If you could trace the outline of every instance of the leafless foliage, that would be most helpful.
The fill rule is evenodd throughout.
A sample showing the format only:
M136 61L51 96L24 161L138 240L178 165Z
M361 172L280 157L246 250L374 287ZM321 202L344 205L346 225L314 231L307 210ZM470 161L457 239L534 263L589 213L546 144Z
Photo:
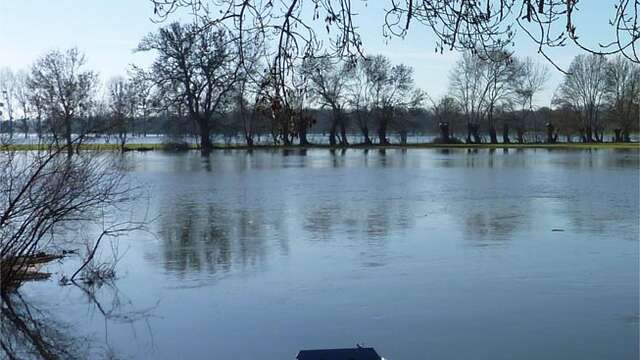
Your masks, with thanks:
M62 231L69 226L75 227L98 223L105 220L105 215L133 196L131 189L123 180L123 174L117 162L108 156L91 153L84 153L71 157L65 155L66 147L59 147L44 151L17 153L6 147L0 154L0 267L1 291L6 291L14 287L24 272L31 257L37 254L54 250L71 239L60 239Z
M136 113L136 108L138 105L138 88L136 88L134 83L123 77L114 77L107 83L109 110L112 119L110 128L114 129L118 137L121 151L124 151L128 135L132 130L131 124Z
M622 56L618 56L610 60L607 70L607 87L608 93L607 97L614 123L619 127L616 130L616 141L630 142L630 133L640 126L640 67L634 64Z
M520 61L519 72L515 85L515 103L520 106L519 120L516 129L518 138L518 142L523 143L525 132L525 122L534 110L534 98L543 90L545 85L549 78L549 71L547 67L540 63L535 62L532 58L528 57ZM537 136L537 134L534 127L534 136Z
M336 145L336 138L338 126L340 126L340 145L348 145L346 133L346 127L347 115L345 112L348 100L346 94L350 78L351 69L348 63L342 62L328 56L310 57L303 62L304 71L308 76L311 81L311 89L316 101L321 107L330 109L332 114L332 119L329 138L330 145Z
M178 23L173 23L155 33L147 35L139 44L138 51L154 51L158 55L152 66L150 77L156 84L164 98L174 105L184 106L189 117L197 126L200 133L202 150L206 153L211 149L210 132L210 123L213 117L221 114L230 100L239 70L236 47L223 27L211 26L201 30L193 25L182 25Z
M634 0L616 0L611 3L612 14L608 24L611 28L609 38L594 46L583 43L575 20L580 10L580 0L489 0L483 1L453 0L392 0L387 5L384 27L384 36L404 36L416 22L431 29L438 39L434 49L441 52L446 48L451 49L470 50L482 57L489 58L513 42L518 29L523 31L530 40L537 45L540 53L553 63L546 50L572 42L588 53L609 54L619 53L635 63L640 62L637 49L640 30L638 23L638 2ZM283 75L296 59L314 52L322 45L316 30L323 25L332 40L326 50L333 55L353 57L362 54L362 42L358 32L356 7L367 1L341 0L270 0L251 1L238 0L152 0L158 21L162 21L180 9L186 9L195 15L201 27L216 26L225 26L237 33L241 42L249 41L272 42L276 43L273 65Z
M571 41L586 52L600 54L620 53L629 59L638 62L637 41L640 37L640 29L638 25L638 2L633 0L619 0L611 2L612 15L608 25L612 28L609 39L595 46L583 43L575 19L580 10L580 0L489 0L485 1L447 0L405 0L394 3L387 14L386 27L390 33L401 36L406 34L412 21L417 21L431 28L439 39L436 49L441 51L445 48L454 49L472 50L483 56L491 58L491 54L514 41L517 29L522 30L530 40L537 44L539 52L553 63L552 59L547 55L547 49L562 46Z
M481 139L478 132L480 124L486 121L491 143L498 143L495 114L499 112L513 111L514 104L521 101L530 106L533 98L542 88L547 79L546 70L530 60L521 61L516 57L504 51L499 51L495 54L490 55L495 59L501 58L501 61L493 61L483 58L472 52L466 52L451 71L450 78L450 94L456 99L466 121L467 125L467 142L480 143ZM508 140L508 123L503 121L505 135L503 140Z
M59 134L63 136L66 143L66 149L69 155L73 154L74 146L81 142L73 138L74 129L78 129L76 123L81 115L88 110L91 105L92 97L97 85L97 74L92 71L84 69L86 58L78 49L73 48L63 52L55 50L48 53L39 59L32 65L29 86L32 92L41 103L42 107L48 116L50 124L50 130L57 142Z
M570 66L570 74L565 76L564 80L556 91L553 102L559 106L567 105L579 113L583 123L580 131L584 142L603 141L603 128L601 113L604 109L607 93L607 74L608 64L607 60L604 56L595 54L587 55L582 55L576 56Z

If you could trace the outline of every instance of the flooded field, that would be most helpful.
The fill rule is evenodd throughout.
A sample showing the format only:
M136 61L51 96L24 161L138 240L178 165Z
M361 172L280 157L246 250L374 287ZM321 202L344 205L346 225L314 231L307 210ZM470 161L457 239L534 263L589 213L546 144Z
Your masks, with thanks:
M72 264L50 266L55 280L28 284L21 290L24 298L66 342L69 351L112 354L120 358L147 359L293 359L298 350L309 348L351 347L357 343L372 346L386 359L637 359L639 355L639 170L640 158L637 151L461 150L358 150L334 151L318 149L281 151L219 151L204 159L196 152L175 154L158 152L125 154L130 183L139 185L148 196L136 202L136 217L148 213L150 232L135 232L119 239L118 279L114 286L97 289L95 299L74 286L60 287L56 281Z

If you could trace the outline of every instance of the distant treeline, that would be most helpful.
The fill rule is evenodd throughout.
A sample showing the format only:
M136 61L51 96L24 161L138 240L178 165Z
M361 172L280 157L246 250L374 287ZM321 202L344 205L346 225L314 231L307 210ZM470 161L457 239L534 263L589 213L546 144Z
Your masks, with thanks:
M593 54L576 55L562 83L555 91L551 108L535 106L536 98L544 88L549 76L548 69L529 58L521 59L506 51L493 51L481 56L472 51L464 53L451 70L448 95L435 100L415 86L412 67L397 64L382 55L345 59L324 55L308 55L285 68L275 67L260 45L235 42L232 34L221 28L196 29L193 25L173 23L142 39L137 50L153 52L157 57L149 69L132 66L126 77L115 77L102 84L95 72L85 69L85 56L76 49L50 52L35 61L29 70L3 69L0 73L1 118L0 131L13 137L20 133L37 133L71 144L73 134L102 134L116 136L124 148L131 135L164 134L177 141L186 136L197 136L203 152L211 149L213 135L242 139L251 147L258 137L270 139L273 144L309 144L308 134L325 134L330 145L349 146L349 134L359 134L364 144L406 143L410 134L438 134L435 141L441 143L520 142L629 142L631 133L639 131L640 113L640 70L638 65L620 56L610 58Z

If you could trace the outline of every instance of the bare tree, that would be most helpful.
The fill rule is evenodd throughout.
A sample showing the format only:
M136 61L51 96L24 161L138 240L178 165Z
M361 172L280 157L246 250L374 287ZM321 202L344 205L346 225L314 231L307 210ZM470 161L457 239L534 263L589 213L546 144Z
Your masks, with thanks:
M118 135L121 151L124 151L127 139L127 135L131 129L132 118L135 113L137 102L135 90L131 83L123 77L114 77L109 82L107 86L108 90L109 105L111 114L112 122L110 126Z
M520 105L520 114L516 128L517 138L518 143L523 143L526 129L526 121L534 110L533 101L536 95L544 89L545 84L549 78L549 71L547 67L536 62L532 58L528 57L519 63L519 72L518 76L514 77L515 84L514 84L517 103ZM534 136L537 142L537 127L534 120Z
M611 107L611 115L616 126L615 130L615 142L630 142L630 132L633 130L638 130L638 123L640 119L640 66L634 64L623 56L619 55L610 61L607 70L607 84L608 92L607 96Z
M481 71L484 81L484 88L482 101L486 102L484 112L488 122L490 141L493 145L497 143L497 130L494 115L498 107L504 108L510 106L510 102L514 93L513 85L518 74L518 66L516 60L508 53L504 51L496 51L491 53L492 61L481 60ZM509 142L508 136L509 130L507 123L504 123L505 142Z
M26 92L28 105L30 108L32 117L35 117L35 130L38 136L39 141L43 140L42 139L44 130L43 121L46 115L44 92L40 89L35 89L31 87L27 77L27 94Z
M351 111L351 117L354 119L362 134L365 146L373 143L370 136L370 121L371 107L372 103L369 79L367 75L367 66L365 61L360 61L351 65L348 75L350 79L348 83L346 96L348 105Z
M123 173L117 163L113 162L108 156L97 156L92 153L82 153L74 157L64 156L67 145L29 154L5 150L0 155L0 277L2 281L0 285L0 292L5 292L16 286L22 279L29 266L39 254L49 253L71 239L60 239L62 230L98 222L104 219L104 214L120 203L129 199L131 195L130 189L122 183Z
M471 52L465 52L452 69L450 75L450 93L452 97L456 99L466 121L467 129L466 143L480 143L481 139L479 133L479 125L484 115L485 101L487 86L484 80L482 69L483 65L483 61Z
M281 142L285 145L291 145L296 134L294 120L289 102L282 94L282 88L278 83L280 79L273 68L266 72L259 82L255 104L255 112L264 118L271 122L270 130L272 139L274 144L278 144ZM285 94L289 93L289 86L284 87Z
M12 138L14 133L14 119L16 107L16 77L13 71L8 68L2 68L0 71L0 108L6 115L8 122L8 127L5 131L9 133L10 138ZM0 122L2 118L0 117Z
M453 97L449 96L444 96L437 102L432 100L432 110L438 123L437 124L440 134L438 142L447 144L457 140L454 137L457 121L460 115L459 110L459 105Z
M287 89L288 94L285 98L289 106L295 133L298 138L300 145L308 145L309 143L307 136L308 131L315 122L315 120L310 114L308 110L313 100L313 74L305 69L304 62L296 67L292 76L291 84ZM345 121L341 121L343 138L346 141L344 126Z
M79 114L90 107L92 96L97 84L97 76L93 71L83 70L86 60L83 54L78 49L74 48L63 52L55 50L38 59L32 66L29 84L32 93L40 94L38 98L42 101L51 122L54 137L60 128L66 142L66 149L70 157L73 153L73 147L74 141L73 136L74 126Z
M134 115L138 118L141 123L141 127L139 130L143 137L147 137L150 124L150 117L157 111L158 103L154 98L156 89L153 81L144 70L133 66L128 73L129 83L135 99L135 106Z
M607 89L607 70L608 66L606 58L601 55L579 55L574 58L569 68L570 73L565 76L564 80L558 88L554 96L554 103L559 105L565 104L570 106L580 113L583 125L581 131L583 142L603 141L603 127L600 120L600 113L606 99Z
M573 135L580 132L581 126L581 121L580 114L570 103L555 103L555 109L551 112L550 121L556 126L558 133L564 135L567 143L572 143Z
M158 55L151 68L151 77L166 97L172 95L171 103L184 105L190 119L196 124L199 131L202 154L207 154L212 148L210 135L211 129L211 122L216 115L220 115L230 101L239 67L234 46L225 30L217 27L210 27L200 29L194 25L184 25L174 23L153 34L147 35L138 46L138 51L155 51Z
M403 109L417 107L423 100L424 94L414 87L413 70L412 68L402 64L396 65L392 65L389 59L380 55L365 59L369 96L371 100L371 110L373 115L377 120L377 133L380 145L387 145L390 143L387 135L389 126L394 116L394 112Z
M31 107L31 102L29 90L28 85L29 80L29 76L27 72L23 70L21 70L15 73L15 98L20 110L20 119L21 123L20 126L25 138L29 137L28 136L29 130L29 119L32 112Z
M497 111L505 112L511 109L514 96L516 92L514 86L519 73L518 61L510 54L504 51L495 51L491 53L493 60L486 60L471 52L464 53L451 71L450 78L450 93L457 101L466 119L467 125L467 142L480 143L482 139L479 134L479 128L481 123L486 120L491 143L497 143L497 137L496 120L494 116ZM509 142L508 134L509 130L508 123L504 120L503 141Z
M247 146L252 147L254 144L254 139L256 130L256 126L255 122L256 118L255 113L251 111L251 107L247 98L249 85L249 78L243 74L239 74L239 78L236 89L234 93L235 113L239 121L242 125L243 133Z
M259 84L261 80L261 70L262 66L260 54L262 49L259 45L253 44L245 44L245 49L243 53L245 60L242 66L238 70L236 83L233 96L234 100L235 112L238 122L242 124L242 129L246 144L250 147L254 145L254 139L257 129L257 120L258 116L255 106L250 105L251 99L255 100L259 91Z
M336 145L338 127L340 127L340 132L339 141L342 146L348 145L348 140L346 134L346 124L347 118L345 112L345 108L347 104L347 99L346 95L348 79L349 69L347 64L335 60L328 56L321 56L307 59L303 65L311 80L313 93L321 107L325 107L330 109L332 116L331 125L329 135L329 142L332 147Z

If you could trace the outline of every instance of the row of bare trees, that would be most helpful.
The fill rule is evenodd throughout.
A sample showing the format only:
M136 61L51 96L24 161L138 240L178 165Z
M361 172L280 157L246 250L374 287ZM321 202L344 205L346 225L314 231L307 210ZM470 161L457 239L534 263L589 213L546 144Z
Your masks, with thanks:
M380 56L339 57L308 44L304 54L283 60L287 53L276 49L268 37L246 37L246 30L214 22L207 25L172 23L146 36L140 41L137 51L154 53L156 59L148 69L133 66L126 77L112 78L101 87L96 72L85 69L86 59L77 49L52 51L35 61L30 70L14 72L7 69L0 72L0 92L6 119L1 130L13 135L17 118L20 131L51 135L56 143L81 144L82 138L76 141L72 134L87 134L88 130L116 136L123 150L130 134L144 134L160 121L170 124L178 134L197 133L202 152L208 153L212 147L212 135L240 130L248 146L253 146L257 134L268 132L274 144L309 144L307 136L318 121L313 109L320 109L329 115L328 142L332 147L349 145L348 133L361 132L364 144L390 144L389 131L397 132L401 143L406 143L408 134L432 119L438 120L441 142L459 141L453 132L460 133L461 121L466 125L464 140L469 143L483 142L485 133L490 143L499 143L498 132L502 133L502 142L509 143L514 129L518 142L540 141L539 134L546 132L546 141L557 141L557 131L580 134L582 141L604 141L604 132L615 133L615 141L628 141L638 126L638 64L622 55L610 59L598 54L578 55L570 66L564 81L557 91L547 118L539 121L533 104L550 76L548 69L530 58L520 59L502 48L466 51L451 71L449 95L432 102L430 112L424 108L425 93L415 87L412 68ZM558 113L567 115L555 121ZM66 146L70 154L74 147Z
M498 143L498 123L502 124L502 143L511 143L510 130L515 127L517 142L526 142L526 133L531 133L530 141L557 142L559 130L571 141L572 135L579 135L582 142L604 141L604 132L615 133L615 142L630 141L630 133L639 130L640 114L640 66L621 56L610 58L601 55L585 54L575 57L562 83L555 92L552 102L553 109L543 109L542 120L534 107L534 100L544 88L549 76L547 68L529 58L520 59L506 52L492 55L493 60L485 59L467 51L461 58L451 72L449 95L432 105L434 113L441 124L441 139L449 140L455 123L459 129L461 121L466 125L466 143L479 143L483 141L481 129L487 134L491 143Z
M639 131L640 121L640 66L620 56L609 59L600 55L580 55L575 57L569 68L570 74L566 75L563 82L556 91L553 101L554 105L565 112L569 123L564 125L578 132L582 142L604 141L605 130L613 131L615 135L614 142L630 142L630 133Z
M445 113L464 113L468 126L467 142L480 142L479 123L486 122L490 141L497 142L497 122L504 122L504 117L512 117L513 122L528 123L533 117L533 98L540 89L547 75L547 71L527 59L521 64L515 63L506 49L518 40L518 32L537 46L538 53L559 70L570 74L571 70L560 68L546 52L550 49L571 43L586 54L605 55L616 55L634 65L639 63L637 48L640 33L637 26L638 8L631 1L619 0L610 3L609 21L603 25L602 38L594 46L584 42L580 34L582 27L576 20L587 5L579 6L577 0L492 0L482 1L450 0L422 1L391 1L384 14L383 37L405 36L413 27L424 26L436 35L435 52L457 49L466 51L467 73L457 79L460 84L452 94L467 101L453 101L447 97L433 107L436 118ZM188 9L194 16L199 32L214 27L221 27L234 34L240 43L273 43L277 45L263 51L269 58L270 85L274 89L275 109L289 109L289 95L303 93L305 89L289 91L297 63L303 62L321 47L329 54L350 62L362 58L364 46L357 27L361 12L366 5L364 1L338 0L281 0L255 3L239 0L153 0L155 15L158 21L165 21L180 9ZM336 127L342 132L343 117L338 102L332 101L326 107L336 107L333 124L330 131L330 144L345 143L344 136L336 136ZM385 143L385 120L388 116L378 115L380 143ZM516 125L518 141L525 141L525 125ZM241 64L245 62L244 46L238 46L238 57ZM552 124L546 128L548 140L555 137L555 129ZM538 133L537 120L531 130L537 142ZM503 141L508 140L509 127L503 126ZM282 123L284 130L294 127L295 121ZM448 135L450 123L445 121L441 125ZM279 119L282 113L278 110L270 116ZM356 119L368 119L372 116L359 117L356 110ZM403 136L402 126L398 126L398 132ZM284 137L284 144L292 140ZM326 29L326 37L323 32L316 29ZM370 137L365 133L365 143ZM457 111L450 106L457 104Z
M638 131L638 115L640 80L638 65L620 56L611 59L598 55L580 55L575 58L565 79L555 92L552 103L553 109L535 107L536 99L544 89L550 70L530 58L520 59L506 52L492 55L493 59L485 59L471 52L464 53L451 71L448 95L431 102L430 108L426 109L427 94L415 87L412 68L401 64L394 65L384 56L371 56L352 62L325 55L307 57L290 69L291 75L282 86L257 46L242 52L245 62L239 62L238 42L220 28L204 35L188 25L175 23L142 39L139 51L154 51L157 57L150 69L132 68L128 77L114 77L100 87L95 72L83 69L85 58L75 49L64 52L53 51L35 62L30 73L3 70L4 107L8 120L19 118L18 126L21 131L50 135L56 143L81 144L84 139L74 139L72 134L87 134L89 129L95 133L116 136L123 150L130 134L146 135L149 129L181 134L196 133L204 153L212 148L212 135L224 133L240 134L249 146L254 145L257 136L268 134L274 144L309 144L308 133L328 131L328 143L332 146L349 146L349 134L359 133L364 144L390 145L390 131L396 134L401 143L406 143L408 133L440 128L439 142L510 143L514 134L517 142L556 142L560 133L569 141L577 134L583 142L605 141L605 133L612 134L615 142L629 142L633 132ZM11 132L13 121L4 122L5 132ZM324 126L316 126L320 117Z
M518 142L524 142L525 121L534 109L533 99L542 91L549 76L548 70L528 57L522 60L505 51L500 51L492 55L492 60L480 57L471 52L464 53L454 67L450 75L450 95L440 100L439 104L434 105L434 111L439 114L438 118L444 118L443 113L447 113L451 119L456 119L458 114L466 122L466 143L482 143L480 128L485 125L491 143L498 143L497 126L498 122L503 123L502 140L505 144L510 142L510 125L516 128ZM442 134L441 138L448 138L450 134Z
M173 23L143 38L136 51L152 52L156 57L149 70L133 66L128 77L114 77L101 87L95 72L84 69L85 58L77 49L51 52L34 62L29 73L19 72L22 83L7 80L0 83L13 86L5 95L9 117L4 130L13 136L14 102L21 104L22 131L48 135L67 144L82 143L73 139L73 134L87 133L87 128L98 133L116 134L123 148L130 133L146 133L147 125L154 119L172 120L197 132L202 151L206 153L212 148L212 132L225 132L224 125L230 121L242 122L242 131L248 145L252 145L257 132L267 129L275 144L291 145L297 137L300 144L308 144L307 134L316 122L311 110L320 109L330 113L329 144L334 145L348 145L347 134L351 117L362 132L366 144L373 144L369 130L374 127L380 144L389 144L388 131L394 126L402 135L403 142L410 127L405 124L424 100L424 93L415 88L412 69L404 65L394 65L384 56L374 56L355 61L349 61L327 55L309 55L290 65L286 75L280 74L264 46L242 44L237 37L220 27L198 28L192 24ZM10 70L4 72L16 78Z

